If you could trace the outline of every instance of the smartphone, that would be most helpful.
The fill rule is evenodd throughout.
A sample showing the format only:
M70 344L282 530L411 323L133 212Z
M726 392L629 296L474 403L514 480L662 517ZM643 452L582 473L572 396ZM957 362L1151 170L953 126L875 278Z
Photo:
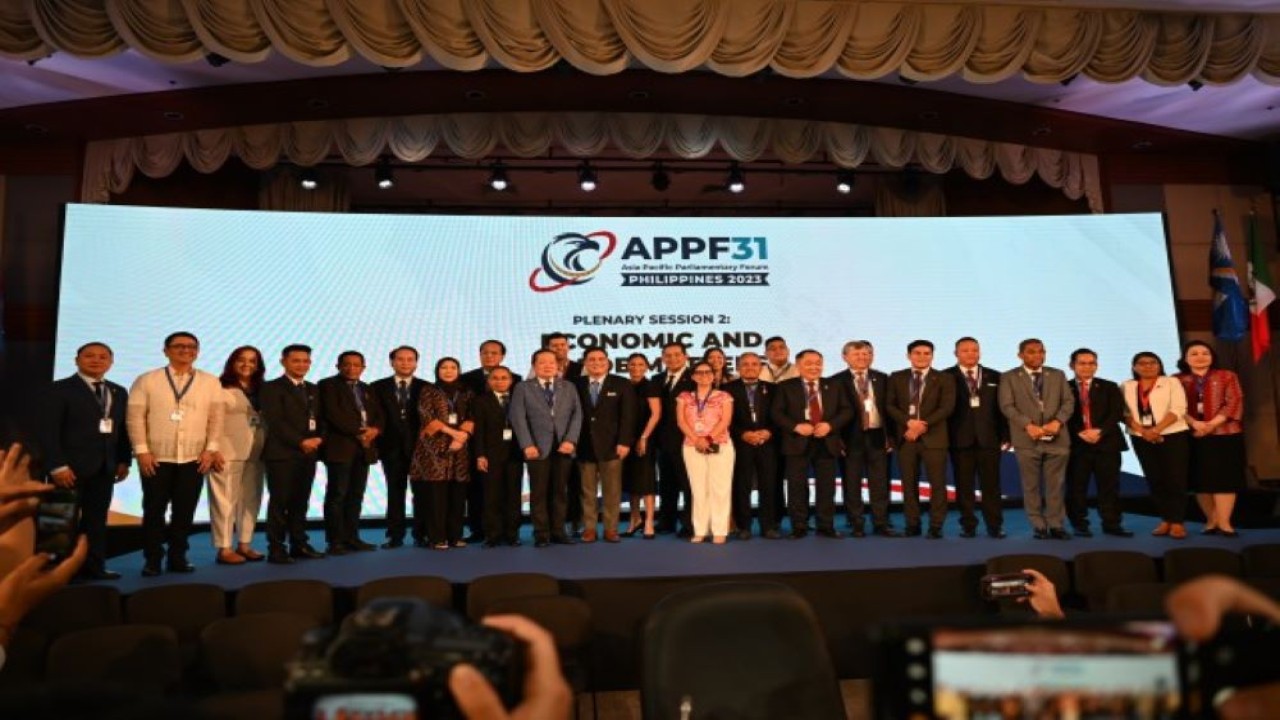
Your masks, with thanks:
M65 559L74 549L78 535L80 512L79 494L76 490L59 487L41 496L36 515L36 533L35 552L48 554L52 556L55 563Z
M1028 585L1033 579L1029 574L1019 573L988 574L981 578L981 594L984 600L990 601L1005 598L1027 597L1031 594Z

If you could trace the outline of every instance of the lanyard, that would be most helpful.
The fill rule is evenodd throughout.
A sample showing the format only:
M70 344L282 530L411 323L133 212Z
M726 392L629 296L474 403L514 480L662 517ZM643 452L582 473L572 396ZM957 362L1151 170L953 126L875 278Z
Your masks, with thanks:
M192 387L195 375L193 371L181 391L179 391L168 366L164 368L166 378L174 396L175 406L181 405L182 400Z
M696 390L694 393L696 412L699 417L703 415L710 397L714 394L715 390L711 389L704 398L699 399Z

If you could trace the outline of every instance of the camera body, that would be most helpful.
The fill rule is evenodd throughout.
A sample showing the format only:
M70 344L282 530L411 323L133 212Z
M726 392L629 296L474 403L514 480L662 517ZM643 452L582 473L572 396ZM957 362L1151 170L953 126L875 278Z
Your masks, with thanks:
M1019 572L1015 573L987 574L981 578L981 593L984 600L997 600L1003 598L1013 598L1026 597L1031 594L1028 586L1033 578L1028 574Z
M285 717L293 718L383 717L388 718L461 718L448 687L448 677L453 667L462 662L476 667L493 686L509 709L519 703L524 675L525 645L506 633L473 623L451 611L431 606L418 598L380 598L350 616L336 633L326 627L307 634L297 658L287 668Z

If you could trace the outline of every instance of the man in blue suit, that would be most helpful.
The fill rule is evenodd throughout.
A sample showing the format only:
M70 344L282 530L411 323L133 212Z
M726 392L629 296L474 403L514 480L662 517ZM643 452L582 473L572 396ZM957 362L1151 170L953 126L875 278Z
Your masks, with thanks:
M557 378L559 368L555 354L548 350L538 350L532 357L534 377L517 385L513 391L510 419L517 441L525 456L530 480L530 502L536 547L546 547L551 543L571 545L576 542L565 533L568 478L582 423L582 412L576 389L571 382Z

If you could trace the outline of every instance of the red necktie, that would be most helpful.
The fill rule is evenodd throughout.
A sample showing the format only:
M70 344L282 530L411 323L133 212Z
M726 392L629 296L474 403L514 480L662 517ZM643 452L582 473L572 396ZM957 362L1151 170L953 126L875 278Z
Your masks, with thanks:
M1082 409L1082 415L1085 429L1092 429L1090 400L1089 389L1089 381L1086 380L1081 382L1080 392Z
M808 381L808 389L807 398L810 423L815 425L822 422L822 409L819 401L819 397L815 381Z

